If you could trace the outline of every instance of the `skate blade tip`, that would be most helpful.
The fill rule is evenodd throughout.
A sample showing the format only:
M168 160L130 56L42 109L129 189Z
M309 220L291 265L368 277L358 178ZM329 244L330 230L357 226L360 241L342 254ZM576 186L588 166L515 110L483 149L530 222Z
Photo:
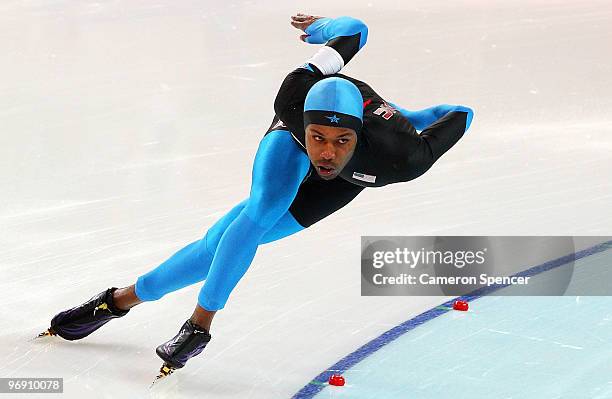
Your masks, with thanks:
M160 369L159 373L155 379L152 383L149 388L151 388L159 381L165 378L171 374L175 371L175 368L164 363Z
M56 336L57 335L53 330L49 329L46 330L33 337L30 341L33 341L41 338L48 337Z

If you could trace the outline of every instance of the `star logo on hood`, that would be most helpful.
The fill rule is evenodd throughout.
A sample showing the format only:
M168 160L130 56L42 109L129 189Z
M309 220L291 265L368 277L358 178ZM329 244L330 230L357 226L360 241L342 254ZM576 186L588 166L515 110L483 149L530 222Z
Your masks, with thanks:
M332 116L326 116L326 118L330 120L330 123L337 123L335 124L339 123L340 119L341 118L338 118L335 114Z

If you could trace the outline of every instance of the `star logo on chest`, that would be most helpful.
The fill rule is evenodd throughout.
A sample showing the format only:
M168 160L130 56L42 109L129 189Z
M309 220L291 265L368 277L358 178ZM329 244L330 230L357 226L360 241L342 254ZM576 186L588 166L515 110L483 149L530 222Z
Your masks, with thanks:
M330 120L330 123L339 123L340 119L340 118L335 115L335 114L332 116L326 116L326 118Z

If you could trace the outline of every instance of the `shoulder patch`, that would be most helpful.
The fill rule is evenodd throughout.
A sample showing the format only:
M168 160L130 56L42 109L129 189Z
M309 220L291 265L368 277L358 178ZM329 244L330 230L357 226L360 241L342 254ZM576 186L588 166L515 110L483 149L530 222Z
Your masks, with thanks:
M390 105L386 103L382 103L373 113L382 117L383 119L388 120L398 111Z

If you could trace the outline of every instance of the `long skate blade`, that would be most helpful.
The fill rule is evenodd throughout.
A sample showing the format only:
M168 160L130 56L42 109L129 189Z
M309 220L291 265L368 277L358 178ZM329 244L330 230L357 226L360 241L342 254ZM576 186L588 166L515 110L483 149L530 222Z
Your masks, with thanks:
M41 338L48 337L56 336L57 334L50 328L49 328L31 339L31 341L33 341Z
M170 375L171 374L176 370L172 367L164 363L160 369L159 373L155 380L153 382L150 387L151 389L154 385L154 384Z

